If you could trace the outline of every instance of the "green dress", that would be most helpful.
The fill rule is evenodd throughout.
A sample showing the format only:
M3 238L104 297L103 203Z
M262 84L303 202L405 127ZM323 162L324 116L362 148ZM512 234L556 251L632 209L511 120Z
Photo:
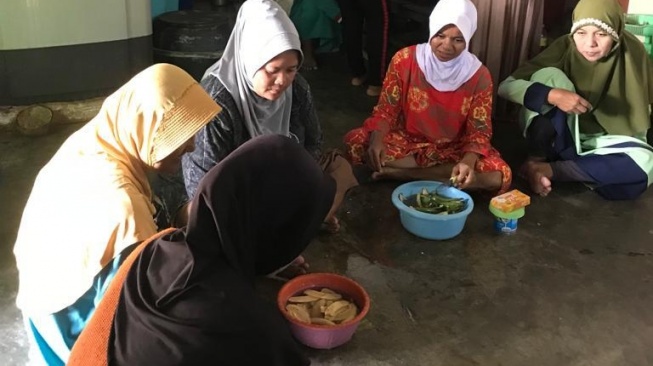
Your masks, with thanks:
M290 17L298 31L302 40L317 39L319 43L316 46L316 52L328 52L337 50L340 46L342 40L341 36L340 25L337 21L340 14L340 10L337 4L334 0L295 0L291 9Z

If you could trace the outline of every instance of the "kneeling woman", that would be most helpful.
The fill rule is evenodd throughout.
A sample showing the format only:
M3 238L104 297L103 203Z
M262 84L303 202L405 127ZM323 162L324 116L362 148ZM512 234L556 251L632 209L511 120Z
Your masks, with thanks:
M100 300L131 245L146 239L157 232L154 217L155 213L148 176L154 173L172 173L179 169L182 155L194 147L194 134L220 112L220 108L190 75L174 65L158 64L144 70L106 99L96 117L68 138L54 156L38 174L22 217L14 249L19 275L18 307L22 310L30 343L31 362L53 366L65 366L71 348Z
M476 9L470 0L442 0L435 7L430 17L430 42L402 49L394 56L384 82L382 93L371 117L365 121L363 127L351 131L344 137L353 164L362 164L365 160L374 171L372 179L388 179L411 180L419 179L446 180L454 177L460 189L476 189L500 192L507 190L511 182L511 170L490 143L492 132L491 116L493 85L488 69L473 55L467 51L467 46L476 28L477 14Z
M653 101L653 64L640 41L624 30L623 13L617 0L580 0L574 11L571 33L558 39L540 54L519 68L499 86L500 96L524 106L521 121L530 149L528 158L521 171L529 180L532 190L545 197L552 189L552 181L583 182L607 199L634 199L644 192L651 183L653 175L653 148L646 141L646 134L650 126L650 106Z
M302 366L310 363L292 337L285 321L274 305L262 301L254 291L255 276L266 274L289 262L303 251L318 230L333 201L336 187L333 179L322 172L319 166L304 148L289 138L281 136L262 136L246 142L209 171L201 181L191 204L188 226L184 229L168 230L151 242L140 245L125 262L93 319L76 344L69 365L107 365L107 357L113 365L265 365Z

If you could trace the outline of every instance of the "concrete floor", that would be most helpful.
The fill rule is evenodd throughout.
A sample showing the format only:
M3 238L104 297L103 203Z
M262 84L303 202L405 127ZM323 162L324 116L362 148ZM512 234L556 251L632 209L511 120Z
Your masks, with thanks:
M389 365L552 365L653 365L653 282L653 220L653 197L650 191L635 202L608 202L579 186L556 186L548 198L534 197L514 236L496 236L491 229L492 219L486 208L490 197L474 195L476 206L460 236L448 241L434 242L419 239L404 231L389 196L396 183L377 183L352 190L340 213L342 231L334 235L320 234L305 253L313 271L337 272L352 277L364 286L372 299L371 311L350 343L331 351L307 350L316 365L384 366ZM23 365L26 359L26 342L19 313L14 304L17 285L15 264L11 250L22 210L37 172L69 134L80 126L61 126L46 137L0 136L0 365ZM339 146L341 138L346 131L361 124L376 102L364 94L364 88L350 87L342 55L330 55L319 71L305 74L311 83L325 135L325 147ZM511 123L495 122L496 144L514 168L524 147ZM273 294L279 284L263 285L263 293ZM523 182L516 180L515 186L527 192Z

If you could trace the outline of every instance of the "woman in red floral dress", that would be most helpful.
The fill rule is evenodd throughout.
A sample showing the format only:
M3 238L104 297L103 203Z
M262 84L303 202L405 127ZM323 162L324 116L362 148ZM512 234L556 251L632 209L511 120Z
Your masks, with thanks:
M470 0L441 0L431 14L429 24L431 36L429 42L405 48L395 54L385 78L381 95L371 117L366 120L361 128L353 129L344 137L349 157L354 164L367 163L373 170L372 179L412 180L423 179L446 181L454 177L458 187L462 189L504 192L509 188L512 176L510 168L491 145L492 127L491 123L493 91L493 83L488 69L473 55L467 51L468 42L476 29L477 12Z

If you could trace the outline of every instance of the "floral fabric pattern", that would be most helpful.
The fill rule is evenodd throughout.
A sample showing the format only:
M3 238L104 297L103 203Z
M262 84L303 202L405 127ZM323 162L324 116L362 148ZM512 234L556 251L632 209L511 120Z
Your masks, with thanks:
M486 67L482 66L475 75L454 92L441 92L433 88L426 80L416 61L415 54L415 45L398 51L393 58L385 78L381 94L372 114L364 123L362 127L350 131L344 138L349 157L354 164L362 164L369 142L370 132L377 130L385 132L386 158L390 161L413 155L419 166L428 167L442 164L459 162L467 151L475 153L480 157L474 170L480 172L501 171L503 178L501 193L509 188L512 178L511 170L501 157L498 151L491 146L493 86L490 74Z

